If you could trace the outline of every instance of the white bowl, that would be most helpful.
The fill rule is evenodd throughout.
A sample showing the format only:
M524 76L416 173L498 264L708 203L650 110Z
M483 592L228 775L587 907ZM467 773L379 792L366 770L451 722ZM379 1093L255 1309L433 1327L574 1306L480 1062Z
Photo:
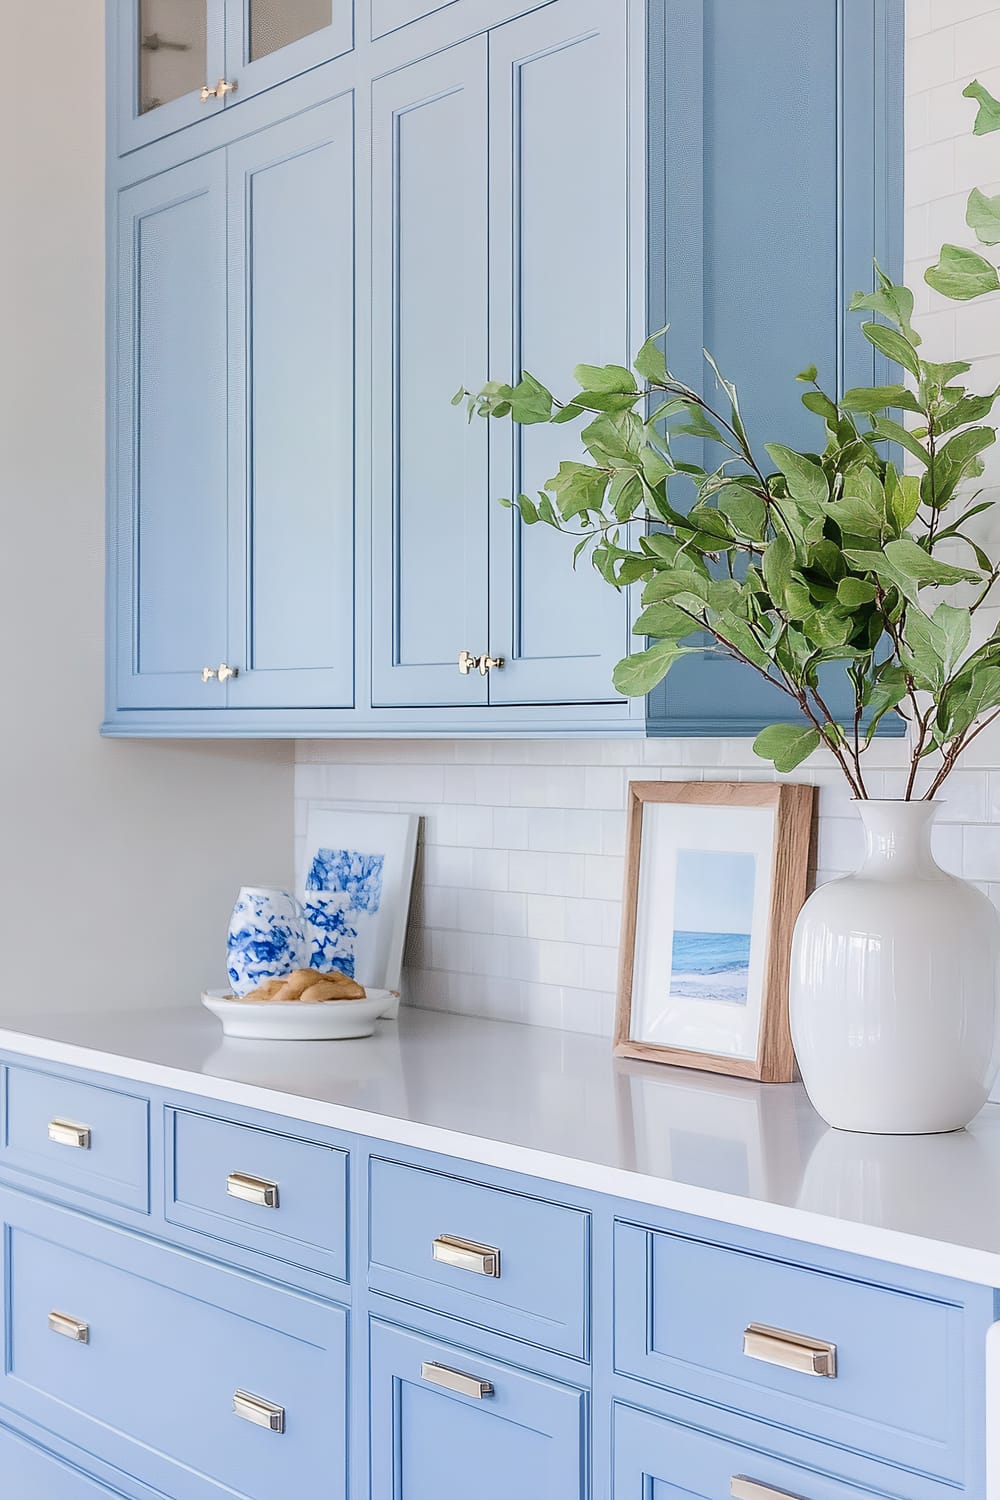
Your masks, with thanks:
M202 993L202 1003L221 1021L224 1034L233 1037L275 1040L328 1040L366 1037L374 1034L376 1019L393 1010L398 997L394 991L369 989L365 999L308 1003L296 1002L256 1002L235 999L227 990L213 990Z

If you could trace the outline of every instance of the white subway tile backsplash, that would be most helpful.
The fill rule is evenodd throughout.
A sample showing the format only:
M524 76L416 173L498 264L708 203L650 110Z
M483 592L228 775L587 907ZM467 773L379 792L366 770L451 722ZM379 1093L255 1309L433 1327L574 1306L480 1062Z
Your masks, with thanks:
M571 1029L608 1037L612 1034L624 871L625 814L628 780L767 780L776 774L754 756L749 738L640 740L304 741L297 744L295 832L300 859L309 800L365 800L421 813L422 839L407 951L407 999L420 1006ZM1000 96L1000 5L997 0L907 0L907 69L906 278L914 293L925 358L972 358L971 388L985 390L1000 384L1000 296L964 305L945 301L922 278L943 240L972 243L964 218L970 188L1000 192L997 136L973 137L974 104L960 93L973 74ZM1000 723L981 735L944 789L934 835L935 852L946 868L977 882L1000 908ZM818 829L813 852L816 884L856 868L863 841L849 789L829 752L795 773L818 786ZM905 744L881 739L867 753L866 774L870 796L899 797L904 789ZM1000 456L989 467L985 482L1000 483ZM1000 622L1000 612L990 610L989 628Z

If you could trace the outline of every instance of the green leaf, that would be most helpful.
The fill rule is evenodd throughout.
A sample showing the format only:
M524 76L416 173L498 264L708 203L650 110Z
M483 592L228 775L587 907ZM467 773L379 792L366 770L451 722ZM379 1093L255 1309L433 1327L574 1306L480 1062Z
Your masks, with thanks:
M886 317L897 325L901 333L916 347L921 341L911 324L914 307L913 293L904 286L896 285L887 277L881 275L879 289L869 293L856 292L850 299L849 307L850 311L871 311Z
M607 476L602 470L586 464L564 460L560 465L557 475L545 482L545 489L555 495L559 510L564 520L591 510L600 510L607 483Z
M891 408L899 408L919 413L922 409L914 394L905 387L900 385L891 386L852 388L844 393L840 403L843 410L854 413L871 413Z
M895 665L885 669L879 679L866 695L864 700L868 719L866 735L866 744L871 741L881 720L887 712L893 711L906 696L907 687L903 670Z
M818 367L814 364L807 367L796 375L795 379L800 382L807 383L812 383L816 381L818 377Z
M573 377L581 388L589 392L622 393L635 393L638 387L630 370L618 365L597 366L586 364L579 364L574 368Z
M837 596L840 603L849 609L862 607L872 602L876 596L876 588L870 581L848 576L841 580L837 586Z
M919 477L915 475L900 475L893 472L891 482L887 479L886 490L887 506L897 532L902 532L913 523L918 513L920 505L920 484Z
M779 772L790 772L811 755L821 742L820 732L815 728L789 724L776 724L766 728L758 734L753 744L754 753L763 759L771 761Z
M934 461L921 482L921 497L926 504L941 508L951 500L958 485L967 474L981 472L981 466L977 467L978 455L996 443L996 431L991 428L980 426L966 428L952 436L936 454Z
M944 644L936 623L916 607L911 607L907 612L905 624L905 650L903 654L904 666L918 688L924 691L935 693L942 687L946 674L943 656Z
M780 472L784 475L790 496L812 510L818 510L829 498L829 485L825 474L818 464L782 444L765 444L766 451Z
M861 326L863 334L877 349L918 379L920 374L920 363L918 355L909 341L900 333L879 323L867 323Z
M732 426L745 445L747 441L745 429L741 417L737 390L734 384L723 376L711 354L707 349L702 351L705 359L710 366L720 386L725 392L730 401Z
M511 418L517 423L525 425L547 422L551 419L553 400L551 393L541 383L528 373L524 372L520 381L510 392Z
M1000 196L988 197L977 188L973 188L969 196L966 215L966 221L981 243L992 246L1000 242Z
M523 523L527 525L532 525L538 523L539 515L537 507L530 497L523 493L518 495L515 505L519 512Z
M821 391L813 390L804 392L801 398L803 405L809 410L823 417L830 426L835 428L839 420L839 413L837 407L830 397Z
M783 601L791 579L794 560L794 549L790 540L784 533L779 533L767 548L762 560L762 574L773 599L779 602Z
M703 648L682 647L671 641L661 641L641 652L630 654L617 663L613 673L613 685L617 691L628 697L644 696L665 677L674 663L682 656L694 653Z
M932 618L940 636L945 673L949 676L955 672L969 644L971 633L971 614L968 608L955 607L942 602L935 610Z
M653 638L679 640L691 635L697 626L686 613L671 603L664 602L652 604L640 613L633 627L633 633L637 635L645 635Z
M764 536L767 514L765 503L758 495L737 484L730 484L718 493L717 506L738 533L755 541L760 541Z
M969 423L979 422L990 415L1000 392L999 386L994 392L982 395L966 395L956 401L936 423L937 433L944 433Z
M969 300L993 291L1000 289L1000 278L995 267L974 251L948 244L942 247L939 262L925 271L925 279L932 288L953 300Z
M899 423L886 417L882 416L876 419L873 426L873 435L876 440L884 440L900 445L926 467L930 461L927 451L921 443L905 428Z
M669 374L664 355L657 341L667 332L667 326L649 336L640 349L634 361L634 368L639 375L652 384L663 385L669 381Z
M902 538L888 542L884 550L884 556L896 576L919 587L926 585L949 585L964 582L977 582L981 579L978 573L945 563L931 555L909 538Z
M982 136L1000 129L1000 104L978 80L972 80L962 92L964 97L977 101L979 108L974 126L974 134Z

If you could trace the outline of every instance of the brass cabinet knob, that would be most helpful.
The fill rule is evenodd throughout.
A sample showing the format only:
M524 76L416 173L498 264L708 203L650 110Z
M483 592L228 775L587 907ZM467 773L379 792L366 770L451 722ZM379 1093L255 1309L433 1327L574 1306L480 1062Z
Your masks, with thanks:
M201 672L201 679L203 683L208 683L217 677L217 670L206 665Z
M467 675L476 668L482 676L486 676L491 670L503 668L506 660L502 657L492 657L487 654L476 655L466 650L459 652L458 661L458 668L463 675Z
M221 663L218 669L217 675L220 683L224 683L230 679L238 676L239 672L238 667L232 667L225 663Z
M198 93L202 103L214 98L224 98L227 94L234 93L237 89L237 83L220 79L214 89L204 84Z
M478 658L467 650L463 650L459 653L458 660L458 670L464 675L468 675L478 664Z
M486 676L491 670L501 670L505 665L505 659L502 657L492 657L488 655L482 655L479 660L479 670L481 675Z

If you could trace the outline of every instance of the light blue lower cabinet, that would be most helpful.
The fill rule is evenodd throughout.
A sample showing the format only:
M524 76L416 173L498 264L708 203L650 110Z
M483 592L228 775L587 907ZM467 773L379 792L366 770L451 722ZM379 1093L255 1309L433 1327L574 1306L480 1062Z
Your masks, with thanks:
M983 1500L985 1485L985 1339L998 1314L994 1289L742 1229L234 1105L14 1056L0 1061L0 1201L4 1359L0 1372L0 1497L21 1500L643 1500Z
M430 1337L373 1320L371 1327L371 1500L395 1500L403 1495L418 1500L513 1500L582 1500L586 1493L587 1397L582 1390Z

